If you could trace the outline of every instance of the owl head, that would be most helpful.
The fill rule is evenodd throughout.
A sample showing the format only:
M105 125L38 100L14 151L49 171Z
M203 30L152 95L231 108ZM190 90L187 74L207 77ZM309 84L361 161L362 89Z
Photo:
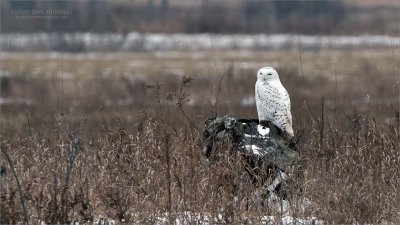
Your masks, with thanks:
M264 67L260 69L259 69L257 73L257 79L259 80L266 81L275 79L279 79L278 73L277 72L274 68L270 67Z

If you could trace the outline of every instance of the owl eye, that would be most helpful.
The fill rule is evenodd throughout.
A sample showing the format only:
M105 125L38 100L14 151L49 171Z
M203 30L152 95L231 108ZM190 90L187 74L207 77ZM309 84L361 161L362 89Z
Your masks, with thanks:
M272 73L268 73L267 75L272 75Z

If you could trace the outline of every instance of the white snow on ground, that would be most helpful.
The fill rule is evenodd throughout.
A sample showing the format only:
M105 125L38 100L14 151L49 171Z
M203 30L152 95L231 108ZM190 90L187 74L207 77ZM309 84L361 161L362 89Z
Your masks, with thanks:
M281 49L297 47L299 42L304 49L336 48L367 47L396 47L400 46L400 37L396 37L381 35L339 36L329 36L281 34L275 34L271 35L263 34L237 34L233 35L223 34L171 34L151 33L145 34L132 32L125 35L110 33L106 34L84 33L68 33L64 34L52 33L12 34L0 34L0 48L4 51L93 51L130 51L199 50L206 50L210 49L221 50L235 49L239 50L250 49ZM62 50L60 46L64 46Z
M167 214L159 215L151 215L147 218L143 218L143 215L139 216L139 215L132 214L131 218L132 218L134 222L130 224L145 224L162 225L173 224L177 225L194 224L202 225L221 224L226 224L223 214L220 213L216 215L213 215L205 213L187 212L181 212L183 213L173 215L169 218ZM316 225L323 224L322 221L315 218L294 218L291 216L282 214L284 215L278 216L262 216L257 219L257 221L253 222L248 218L244 217L243 220L243 224L254 224L273 225L277 224L288 225L296 224L301 225ZM113 225L124 224L124 222L118 222L114 220L101 217L103 218L97 219L91 223L86 223L84 224L107 225ZM72 222L71 225L78 225L78 222ZM46 223L41 222L40 225L46 225ZM169 222L171 217L172 223ZM137 219L135 222L135 217Z
M280 219L273 216L266 216L262 218L262 224L269 225L277 224L290 225L296 224L299 225L320 225L324 224L323 221L318 220L314 218L310 218L306 219L296 218L296 219L290 216L284 216Z

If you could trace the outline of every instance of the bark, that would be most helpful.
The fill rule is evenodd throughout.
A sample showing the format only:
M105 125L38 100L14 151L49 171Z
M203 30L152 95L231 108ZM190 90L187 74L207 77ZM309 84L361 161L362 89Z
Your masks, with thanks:
M233 117L225 115L219 117L206 119L205 124L205 128L203 132L203 139L204 143L203 154L207 157L211 156L218 146L217 143L228 139L234 147L234 149L240 151L245 156L255 162L267 162L284 171L288 171L292 167L303 168L304 165L297 150L296 145L292 140L288 140L279 134L278 129L268 122L270 132L265 135L260 134L258 130L260 128L258 119L237 119Z

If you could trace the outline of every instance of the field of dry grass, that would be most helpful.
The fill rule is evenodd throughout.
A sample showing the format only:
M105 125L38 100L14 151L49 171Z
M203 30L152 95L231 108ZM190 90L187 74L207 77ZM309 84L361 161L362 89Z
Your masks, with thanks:
M274 207L254 201L253 194L262 189L262 184L254 184L243 169L245 162L240 155L221 149L217 161L209 161L201 154L203 121L207 117L228 114L238 118L256 118L256 110L253 97L256 69L267 64L274 66L280 74L282 82L291 96L295 128L300 154L307 163L303 177L292 177L286 188L291 206L284 214L299 218L313 217L327 224L350 224L356 221L362 224L400 223L400 191L400 135L399 92L400 66L398 49L340 50L303 51L300 59L298 50L279 51L165 52L100 54L96 53L67 54L45 53L0 53L2 89L0 126L2 134L1 149L8 154L20 182L29 222L63 223L92 221L101 218L110 218L120 223L153 224L162 217L171 222L178 218L184 223L198 223L216 217L215 224L261 223L264 216L275 216L277 224L282 213ZM0 180L0 223L23 223L24 217L18 187L6 155L2 154L0 158L2 169ZM184 76L192 78L190 82L182 81Z

